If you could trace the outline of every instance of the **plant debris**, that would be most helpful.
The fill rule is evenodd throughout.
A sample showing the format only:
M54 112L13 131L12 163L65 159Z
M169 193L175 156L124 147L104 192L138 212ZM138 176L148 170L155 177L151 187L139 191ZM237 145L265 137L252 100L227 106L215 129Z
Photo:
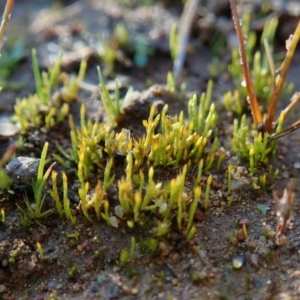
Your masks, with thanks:
M276 235L276 239L277 243L279 243L279 239L285 228L289 226L290 224L291 219L292 215L292 210L295 200L295 195L294 191L296 186L296 181L295 179L291 179L284 190L283 195L280 199L274 189L273 194L273 195L275 202L275 207L277 219Z

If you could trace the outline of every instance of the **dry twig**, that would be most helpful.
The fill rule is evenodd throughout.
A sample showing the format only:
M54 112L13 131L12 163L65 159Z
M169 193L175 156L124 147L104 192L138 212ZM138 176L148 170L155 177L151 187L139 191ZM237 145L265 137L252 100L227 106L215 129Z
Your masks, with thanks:
M281 198L279 198L276 191L273 191L273 195L275 202L275 206L277 219L276 238L277 243L279 241L278 240L280 236L283 232L286 227L289 226L292 214L292 209L295 199L295 195L294 190L296 186L296 181L295 179L291 179L287 185Z
M237 35L239 47L240 61L241 66L242 66L248 94L248 100L250 105L254 123L257 129L262 121L262 116L256 96L253 83L250 72L246 56L246 53L242 31L236 7L236 3L235 0L230 0L230 4L231 8L233 21Z
M7 0L5 8L3 15L3 16L0 28L0 44L2 44L4 34L5 30L7 24L10 19L12 9L14 4L14 0Z

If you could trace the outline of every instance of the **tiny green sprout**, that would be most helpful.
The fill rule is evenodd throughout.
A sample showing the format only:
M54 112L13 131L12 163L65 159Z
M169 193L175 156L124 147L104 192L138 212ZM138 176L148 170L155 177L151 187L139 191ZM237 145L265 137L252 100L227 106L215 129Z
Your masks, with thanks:
M213 82L210 80L208 83L206 93L201 94L199 106L196 94L188 101L188 117L194 125L194 130L197 132L202 132L202 136L206 137L210 129L215 127L217 116L214 105L211 105L212 96Z
M78 142L78 137L76 134L76 129L74 121L72 116L70 113L69 118L70 135L71 141L71 155L69 156L66 154L69 159L75 162L78 162L79 160L79 154L77 148L79 141ZM84 105L82 105L80 113L85 113L81 111L84 110ZM81 118L82 120L82 115Z
M234 229L232 233L231 233L229 237L229 241L231 244L235 244L237 241L237 229Z
M201 181L203 169L204 160L202 158L199 162L198 166L198 170L196 179L194 185L194 187L199 186L199 185Z
M254 153L254 149L252 146L249 151L250 168L251 175L252 174L256 173L255 172L256 166L255 167Z
M127 224L129 228L133 228L134 226L134 221L133 220L129 220L128 219Z
M75 239L77 242L79 239L80 233L78 231L74 231L73 233L67 235L67 238L71 239Z
M171 224L168 220L162 220L164 221L159 221L157 227L157 232L156 234L158 237L166 235L170 230Z
M62 146L57 143L55 144L56 148L62 156L62 157L56 154L57 153L52 153L52 156L55 160L56 161L63 166L68 169L70 168L70 161L72 161L71 155L70 155L64 150Z
M133 159L132 154L133 153L129 152L126 157L127 164L126 171L126 179L128 182L132 180L132 176L133 168L132 169L133 163Z
M241 115L243 111L243 105L239 90L238 92L236 89L233 93L230 91L226 92L223 97L223 102L226 109L227 110L232 111L238 115Z
M108 200L104 200L104 213L101 213L102 218L107 221L108 225L111 225L110 222L109 208L109 204Z
M32 224L32 219L31 219L27 216L25 210L23 213L21 210L21 213L19 215L17 226L20 228L27 230ZM41 227L43 226L37 222Z
M197 230L196 231L196 226L193 225L188 232L188 234L186 238L186 241L189 242L194 236Z
M144 248L153 252L155 252L158 248L158 244L159 244L158 240L152 237L144 239L140 243L139 241L139 246L142 248Z
M131 241L130 254L130 259L133 260L135 256L136 246L136 242L135 237L131 237Z
M266 186L266 182L267 182L266 178L266 174L262 174L264 175L260 175L259 178L259 182L260 186L261 186L265 188Z
M191 278L194 283L198 283L201 279L201 274L198 272L194 272L191 277Z
M122 249L120 253L120 261L121 265L126 265L129 261L130 263L130 254L126 249Z
M68 197L68 186L67 177L65 173L63 172L62 176L63 182L63 202L65 214L67 219L70 220L72 224L75 224L76 222L76 217L74 216L73 215L70 209L70 201Z
M270 142L269 134L267 133L262 134L261 132L257 132L255 129L251 130L247 124L245 115L244 114L239 125L237 120L234 120L234 125L232 143L232 147L235 152L239 153L241 158L249 160L249 166L251 174L254 175L258 168L259 164L267 164L269 161L273 150L274 153L274 144Z
M42 212L44 201L45 196L42 195L44 186L48 178L54 167L55 162L50 166L44 174L44 169L46 162L46 158L48 147L48 142L46 142L43 148L39 165L38 169L37 178L32 183L33 192L35 201L33 208L30 203L27 195L24 196L24 200L27 208L27 212L23 209L18 205L17 205L21 212L29 218L37 222L41 225L37 220L47 216L53 211L49 210L45 212Z
M84 215L87 219L88 220L92 223L94 223L93 222L89 214L88 209L88 198L89 184L87 181L85 184L84 180L82 183L81 181L81 186L79 187L78 192L80 200L80 204L82 211Z
M68 270L68 274L70 278L74 278L78 275L79 269L78 264L74 263Z
M91 205L95 206L94 207L97 219L98 220L102 219L101 218L101 209L103 205L105 197L105 192L104 188L101 187L101 183L99 180L96 186L94 195L91 200Z
M40 259L43 260L45 259L44 252L42 246L39 242L36 242L36 246L39 254Z
M73 75L70 79L66 76L65 75L64 89L63 87L61 96L63 100L67 103L71 102L75 99L79 89L80 85L84 79L86 73L87 67L87 62L86 60L82 60L80 64L79 72L77 77L73 77Z
M1 195L1 190L4 191L9 189L13 182L13 180L8 176L4 170L0 166L0 193Z
M213 152L211 153L209 153L206 159L206 164L205 171L210 170L213 165L213 164L215 157L215 153Z
M36 49L32 49L32 57L33 69L35 81L36 89L38 96L40 100L43 105L48 105L49 102L51 97L51 92L52 88L56 82L59 77L60 72L60 68L62 56L59 57L52 70L51 70L49 75L45 73L42 74L40 70L38 62Z
M136 222L138 222L139 218L139 214L142 201L142 196L140 192L138 191L137 190L134 196L134 208L133 206L134 220Z
M154 199L158 198L161 196L163 187L162 188L162 183L158 183L156 184L153 179L154 174L154 170L153 167L150 167L149 171L148 182L145 188L145 195L142 201L141 210L145 211L149 210L153 210L158 205L150 205L150 202Z
M243 224L242 227L245 238L246 240L248 238L248 234L246 224Z
M228 190L228 193L231 194L232 192L232 173L233 167L230 163L228 166L227 173Z
M114 175L110 177L111 170L113 163L113 158L112 158L110 159L109 159L105 168L104 174L104 178L103 187L104 191L108 191L106 190L111 186L114 181L115 176Z
M127 181L127 180L122 179L118 181L119 199L120 204L125 214L129 214L132 210L132 205L133 207L132 200L133 196L132 191L132 185L131 181Z
M1 221L4 225L6 223L6 219L5 210L2 208L0 212L1 216Z
M173 73L169 71L167 74L166 87L167 91L172 92L170 93L175 93L179 94L179 97L177 97L181 100L184 99L186 92L186 83L184 82L181 83L180 88L178 88L178 84L177 84Z
M57 172L53 170L52 173L52 190L50 192L51 197L54 199L57 211L61 217L62 215L63 217L64 213L63 208L61 203L60 200L60 199L57 186Z
M146 129L146 138L143 146L145 150L149 150L148 149L154 141L155 131L155 130L157 127L160 119L160 115L157 115L155 118L155 109L156 109L154 105L152 105L150 109L150 111L148 121L143 121L143 124Z
M191 204L190 209L188 215L188 219L187 230L189 233L192 227L193 222L195 213L200 200L201 195L202 191L200 186L198 186L194 188L194 198Z
M218 170L220 170L220 168L223 162L226 157L226 151L222 149L220 149L220 151L218 153L217 169Z
M100 68L101 67L97 67L98 75L100 83L100 93L102 102L105 110L112 124L115 124L116 119L121 113L120 103L119 92L117 81L116 82L115 97L114 101L111 97L105 84L103 75Z
M114 37L117 39L119 46L126 46L128 44L129 40L129 34L127 29L124 24L125 23L117 23L114 29Z
M218 57L213 57L211 63L209 63L207 68L209 73L212 78L219 78L221 75L226 69L226 64Z
M171 26L169 40L169 44L171 57L174 61L176 59L178 52L178 48L179 36L178 27L176 23L173 23Z
M166 86L167 90L173 93L176 91L176 82L172 73L172 72L169 71L167 74L167 82Z
M210 189L213 178L212 174L210 174L207 180L205 195L204 206L206 210L209 206L210 202L210 198L209 193L210 195Z
M266 216L268 212L269 210L270 212L270 206L266 204L258 204L257 207L258 211L264 216Z
M271 165L268 170L268 177L271 178L272 182L273 181L278 177L279 173L279 169L276 169L274 170L272 165Z

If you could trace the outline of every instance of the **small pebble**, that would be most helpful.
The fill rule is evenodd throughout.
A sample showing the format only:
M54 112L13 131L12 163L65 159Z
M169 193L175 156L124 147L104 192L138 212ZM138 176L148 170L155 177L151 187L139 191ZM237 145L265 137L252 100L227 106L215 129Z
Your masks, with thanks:
M2 262L1 262L3 267L6 267L8 264L8 260L7 259L3 259Z
M163 202L159 209L159 213L161 214L165 212L166 211L168 207L167 203L164 202L164 204Z
M108 219L110 219L110 223L112 227L118 228L118 221L116 217L114 216L112 216Z
M234 256L232 260L232 264L235 269L239 269L243 267L245 264L246 260L246 256L244 252L237 252Z
M250 262L251 262L253 266L258 267L259 263L259 257L258 255L254 253L255 254L252 254L250 258Z
M295 162L293 166L294 166L295 169L300 169L300 162Z
M80 289L80 285L77 283L75 283L72 287L72 291L74 292L78 292Z
M197 209L194 215L194 220L197 221L202 221L204 218L205 217L203 212L202 211L198 209L198 211Z
M170 247L167 247L169 246L165 243L161 241L160 243L159 241L159 246L160 254L163 256L167 256L170 252Z
M39 164L40 163L40 159L20 156L12 160L6 165L5 170L7 174L8 175L15 181L19 183L27 184L31 184L33 179L36 178Z
M140 291L136 288L133 288L131 291L132 295L137 295L139 292Z
M174 253L172 256L172 261L175 262L179 261L180 257L181 256L177 253Z
M117 205L116 207L115 205L114 211L115 215L119 218L122 219L124 215L124 213L123 209L121 205Z
M47 286L48 290L52 290L57 288L58 282L55 280L50 280L47 284Z
M78 251L81 252L82 252L84 247L82 245L78 245L77 248Z

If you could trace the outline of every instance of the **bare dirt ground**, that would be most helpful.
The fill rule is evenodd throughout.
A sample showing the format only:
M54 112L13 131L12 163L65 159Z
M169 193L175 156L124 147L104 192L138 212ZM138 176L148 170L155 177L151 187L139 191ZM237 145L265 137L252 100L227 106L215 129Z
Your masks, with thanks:
M215 173L210 208L205 212L199 210L196 220L197 232L192 241L187 243L183 235L175 231L167 237L159 240L158 251L150 251L144 244L152 236L147 225L130 229L124 222L117 228L113 228L102 222L92 224L79 214L75 225L54 215L43 223L44 227L34 225L26 230L18 227L18 210L15 204L23 205L22 191L15 195L0 195L0 206L6 211L6 223L0 223L0 299L240 299L300 299L300 223L299 188L295 189L296 197L292 227L285 231L286 242L279 246L275 243L276 218L271 186L256 190L249 183L236 192L240 200L228 206L225 198L219 197L225 186L225 169ZM88 116L100 120L103 116L103 110L100 104L96 66L102 63L94 54L97 33L109 35L117 22L123 21L128 27L132 40L138 35L146 38L151 50L146 68L126 67L122 59L115 63L112 79L117 76L125 77L125 87L131 86L140 91L145 91L148 84L165 84L168 71L173 70L168 44L171 22L178 22L182 9L181 1L161 3L157 1L148 6L140 4L135 6L133 1L102 1L56 1L49 3L42 1L24 1L16 3L9 27L8 39L12 36L20 36L25 46L24 56L10 76L8 81L21 84L18 90L4 89L0 96L0 116L12 116L15 100L35 91L31 65L30 50L36 47L41 67L46 68L54 63L62 50L64 54L62 66L68 73L77 72L81 59L88 58L89 65L85 81L88 87L81 90L77 103L73 104L71 111L78 118L80 103L86 103ZM213 56L206 29L195 26L192 33L191 46L183 72L188 92L199 94L205 90L209 77L207 66ZM280 175L273 184L281 195L290 177L299 178L300 155L299 150L300 133L296 132L280 140L277 153L273 160L274 168L280 168ZM50 155L56 141L63 141L68 128L67 121L46 132L29 132L25 148L18 154L39 157L45 140L50 142ZM212 1L202 6L218 20L224 18L231 22L229 4L225 1ZM280 50L286 38L286 31L293 33L292 20L300 18L286 11L281 18L276 44ZM300 86L300 54L299 46L287 79L295 83L296 91ZM219 104L221 95L233 86L229 79L225 80L216 78L214 88L214 101ZM232 117L224 115L219 136L223 146L229 145L230 137L225 135L231 127ZM125 264L120 261L121 250L130 250L132 236L137 242L134 258ZM185 108L185 103L169 103L171 113L176 113ZM248 238L241 236L241 220L248 220ZM159 178L175 176L167 169L159 169L155 172ZM0 138L0 148L1 152L15 138ZM40 242L43 247L45 259L40 259L35 242ZM257 9L255 5L246 3L240 11ZM299 119L297 108L291 119ZM280 106L284 107L288 99L283 99ZM129 52L128 57L133 60L134 52ZM224 61L228 63L228 56L224 55ZM267 210L263 214L260 204ZM231 160L239 162L233 155ZM137 111L146 109L138 106Z

